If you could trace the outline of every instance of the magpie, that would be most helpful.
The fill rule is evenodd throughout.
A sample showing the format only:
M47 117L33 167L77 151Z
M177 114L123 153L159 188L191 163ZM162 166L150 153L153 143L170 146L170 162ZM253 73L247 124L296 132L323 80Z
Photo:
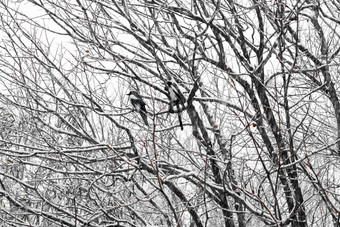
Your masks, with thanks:
M139 95L137 91L131 91L127 94L130 98L131 103L133 106L141 116L145 124L146 125L148 126L146 107L145 107L146 105L144 101L143 101L141 96Z
M173 108L174 106L176 104L178 115L180 125L182 131L183 129L183 125L181 117L181 113L180 104L184 106L184 102L180 92L177 87L175 87L171 81L168 81L165 89L168 90L170 98L170 104L169 111L170 113L174 113L175 112Z

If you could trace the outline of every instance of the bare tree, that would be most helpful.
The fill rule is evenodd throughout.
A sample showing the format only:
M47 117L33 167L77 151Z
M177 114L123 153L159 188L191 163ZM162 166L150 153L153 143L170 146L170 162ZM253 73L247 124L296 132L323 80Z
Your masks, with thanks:
M245 1L195 0L191 1L75 0L25 0L14 2L1 1L0 85L1 89L0 192L0 224L11 226L224 226L340 226L339 170L340 148L339 56L339 4L335 1ZM129 104L133 93L134 105Z

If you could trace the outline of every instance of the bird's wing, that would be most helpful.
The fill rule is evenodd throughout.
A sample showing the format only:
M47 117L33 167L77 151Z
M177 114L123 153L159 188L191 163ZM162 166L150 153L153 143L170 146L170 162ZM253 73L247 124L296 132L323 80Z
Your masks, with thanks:
M146 113L146 106L145 108L146 104L143 102L139 105L141 106L141 110Z
M142 105L140 106L145 106L146 105L144 101L142 99L138 99L135 101L139 103L138 104Z

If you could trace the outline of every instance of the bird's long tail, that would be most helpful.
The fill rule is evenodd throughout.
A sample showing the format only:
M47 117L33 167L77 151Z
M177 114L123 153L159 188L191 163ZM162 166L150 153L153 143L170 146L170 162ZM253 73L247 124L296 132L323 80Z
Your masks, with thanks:
M145 125L150 126L148 124L147 117L146 113L142 111L140 111L140 114L145 124Z
M183 130L183 125L181 115L181 113L178 113L179 125L180 123L181 130Z
M175 103L177 104L178 117L181 130L183 130L183 125L181 115L179 102Z

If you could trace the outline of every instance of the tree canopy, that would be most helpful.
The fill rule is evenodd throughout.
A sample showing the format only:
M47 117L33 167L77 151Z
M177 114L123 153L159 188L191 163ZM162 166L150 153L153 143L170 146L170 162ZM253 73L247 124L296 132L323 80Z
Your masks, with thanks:
M21 1L0 1L0 224L7 226L237 226L340 226L340 105L339 98L340 4L335 1L300 0L294 1L174 0L75 0L23 0ZM131 93L135 99L131 105Z

